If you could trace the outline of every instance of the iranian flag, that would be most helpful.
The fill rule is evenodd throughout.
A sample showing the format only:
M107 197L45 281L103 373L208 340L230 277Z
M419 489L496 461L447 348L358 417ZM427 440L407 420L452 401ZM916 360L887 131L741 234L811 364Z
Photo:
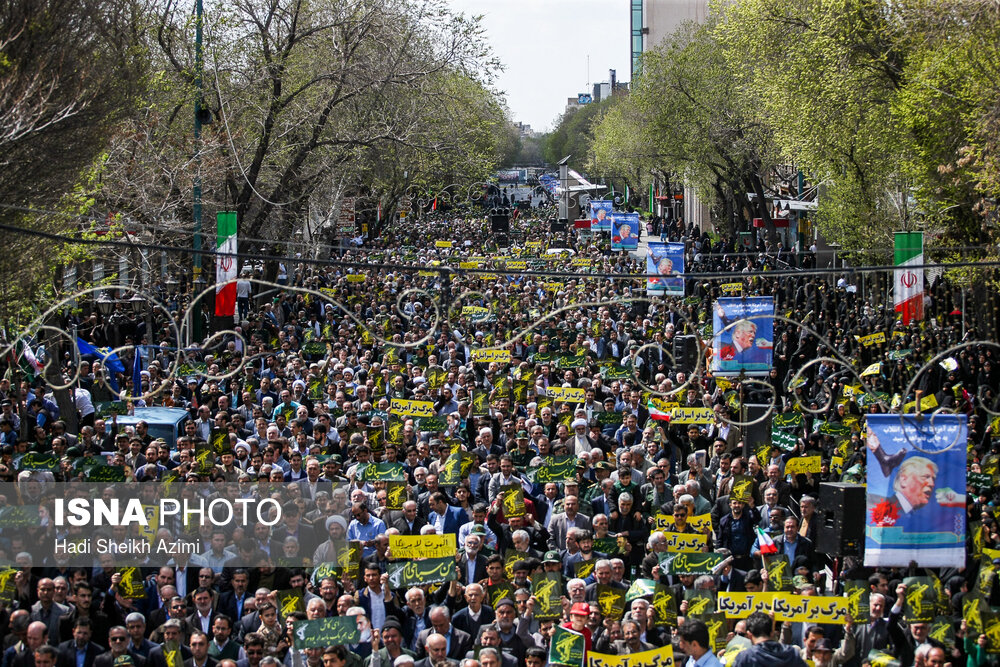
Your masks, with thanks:
M757 535L757 541L759 546L759 550L762 555L775 554L778 552L777 546L769 535L758 526L755 526L755 531Z
M222 211L217 213L217 243L215 315L220 316L227 316L232 317L235 313L236 300L237 254L237 213L230 211Z
M903 325L909 325L912 321L923 320L923 303L924 277L922 268L912 268L923 265L923 232L895 232L894 265L898 268L894 269L894 305L896 313L901 313Z
M670 413L668 408L663 407L659 400L651 398L647 404L647 410L648 408L650 418L663 421L670 421Z

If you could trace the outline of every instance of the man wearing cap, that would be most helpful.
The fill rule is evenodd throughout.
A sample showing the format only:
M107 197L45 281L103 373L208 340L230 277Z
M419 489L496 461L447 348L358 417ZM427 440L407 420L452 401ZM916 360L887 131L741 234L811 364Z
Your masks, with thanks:
M408 657L411 665L414 661L415 654L402 646L403 637L401 623L395 618L391 617L386 619L381 630L373 629L371 642L372 654L365 660L365 667L389 667L400 663L395 662L401 657Z
M516 433L515 443L517 447L509 454L512 460L514 467L520 470L526 469L529 465L533 457L537 456L538 451L531 447L530 437L527 431L522 429Z
M587 624L590 614L590 605L586 602L577 602L572 605L569 612L569 620L561 624L561 627L583 634L585 638L585 650L583 660L585 665L587 662L587 653L592 650L592 634L590 629Z

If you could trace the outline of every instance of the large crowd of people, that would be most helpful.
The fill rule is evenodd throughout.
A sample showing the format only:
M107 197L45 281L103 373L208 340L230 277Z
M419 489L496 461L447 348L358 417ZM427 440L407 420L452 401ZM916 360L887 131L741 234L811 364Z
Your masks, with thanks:
M732 664L935 667L990 664L1000 649L986 617L969 618L965 604L1000 605L993 549L1000 548L995 508L1000 438L994 413L999 371L995 345L971 345L955 351L951 367L927 361L952 346L996 334L962 330L952 316L956 292L940 278L928 286L924 320L904 327L872 274L867 290L851 276L808 270L769 278L770 269L806 264L795 252L763 240L751 250L678 221L653 220L657 238L686 243L686 297L646 299L643 255L612 252L605 239L575 232L553 235L531 214L513 220L509 246L498 242L483 218L410 221L329 263L287 261L274 288L249 264L240 277L236 318L205 325L235 331L205 345L177 338L184 302L161 281L149 289L178 319L92 312L68 316L65 326L94 347L136 345L142 386L134 385L127 351L118 373L102 356L66 349L50 354L69 382L75 414L64 414L53 388L12 362L0 385L0 478L25 494L30 480L51 484L87 477L80 460L94 457L122 472L125 483L222 482L281 500L281 524L233 528L163 524L156 538L168 541L185 531L201 540L202 551L157 565L140 563L142 595L125 594L120 563L104 558L84 568L45 554L62 534L52 526L0 521L0 557L13 567L0 573L0 626L6 629L2 667L215 667L339 667L546 666L553 634L560 626L584 633L587 653L627 655L672 645L674 659L699 667ZM969 472L992 474L992 484L969 489L967 559L950 567L918 570L944 586L939 612L949 631L931 635L931 623L905 622L909 568L866 568L859 553L824 552L818 545L824 508L819 501L823 482L865 482L865 417L929 395L944 409L969 415ZM735 283L743 295L775 298L773 366L767 378L715 377L704 348L674 357L676 336L711 339L712 303ZM694 600L726 593L782 591L802 595L844 595L849 581L864 581L867 613L824 625L780 620L759 612L713 624L718 614L695 612ZM391 535L455 535L455 574L446 581L392 588ZM174 443L152 437L146 424L118 425L115 385L137 405L182 408L191 415ZM291 634L298 620L355 616L359 642L301 649ZM710 573L670 574L663 558L672 534L704 535L701 551L724 556ZM546 573L557 573L560 610L541 619L533 582ZM789 588L775 583L760 552L771 541L793 569ZM404 473L401 495L367 473L373 463L398 463ZM712 412L694 421L658 419L655 400ZM422 419L393 413L393 400L431 401L434 415ZM823 457L820 472L786 473L787 460L808 451ZM789 418L792 446L774 446L767 428L774 413ZM668 589L676 606L668 618L652 604L656 585ZM574 469L555 482L538 473L568 457ZM510 361L476 361L478 349L509 350ZM772 415L752 426L745 405L770 406ZM54 463L42 471L18 465L29 452ZM627 590L628 603L608 607L601 593ZM297 589L301 604L291 612L278 596ZM345 566L341 554L353 540L361 559ZM582 401L553 398L563 388L584 390ZM459 477L447 465L456 453L463 464ZM215 461L205 465L201 453L209 441ZM505 504L512 490L523 503Z

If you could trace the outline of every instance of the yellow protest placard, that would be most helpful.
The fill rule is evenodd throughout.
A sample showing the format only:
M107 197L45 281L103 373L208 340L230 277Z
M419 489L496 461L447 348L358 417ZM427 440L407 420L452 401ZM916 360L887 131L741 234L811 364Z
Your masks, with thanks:
M712 423L714 416L714 411L710 408L675 408L670 411L670 424L707 424Z
M646 651L621 655L599 653L592 651L587 652L587 667L673 667L674 661L672 646L668 645L663 647Z
M498 274L492 273L486 273L476 276L479 280L486 281L495 281L499 279Z
M430 401L392 398L390 405L390 410L393 414L420 418L435 417L434 402Z
M574 257L571 261L571 266L578 267L590 267L592 264L592 259L588 258L578 257Z
M584 388L560 387L554 387L550 386L546 391L546 395L557 401L577 403L583 403L586 399L586 392Z
M873 333L859 338L859 340L864 347L868 347L880 343L885 343L886 340L884 332Z
M524 244L526 248L535 249L539 249L543 246L541 241L528 241Z
M443 534L439 535L389 535L389 548L393 558L402 559L435 558L441 558L455 555L456 547L456 538L454 534Z
M719 591L717 598L717 611L725 614L726 618L735 619L745 618L758 611L769 614L773 603L773 599L776 593L771 592L761 593L733 592Z
M880 374L881 366L881 362L875 362L864 369L860 375L862 377L866 377Z
M720 377L715 377L716 386L721 390L725 391L729 390L732 386L732 381L726 378Z
M931 394L921 399L920 408L921 411L927 411L939 406L935 395ZM903 412L915 412L916 401L907 402L903 407Z
M482 363L490 363L494 362L501 363L510 363L511 359L511 354L510 350L491 349L486 348L472 350L472 358L473 362Z
M543 282L543 288L547 291L558 291L562 290L566 285L562 282Z
M453 247L453 241L448 241L439 240L434 243L437 248L449 248Z
M785 464L785 474L793 474L820 473L822 468L822 460L820 455L814 455L816 456L797 457L789 459Z
M364 282L367 277L363 274L347 274L346 277L347 281L351 283L357 283Z
M814 623L845 624L845 618L849 611L847 598L834 596L807 596L782 593L775 593L772 603L775 621L785 621Z
M687 523L695 530L701 532L706 532L712 528L712 519L710 513L698 515L689 517ZM662 532L673 531L675 525L673 515L657 514L654 519L655 523L654 529Z
M742 295L743 289L743 283L739 282L729 283L720 285L720 288L723 294L730 295L735 295L737 296Z
M707 535L698 533L681 533L666 531L663 533L666 540L667 548L667 552L688 553L701 552L707 545Z
M527 262L523 260L508 260L505 265L507 270L525 270L527 266Z
M459 269L476 269L480 268L480 263L475 261L464 261L459 263Z

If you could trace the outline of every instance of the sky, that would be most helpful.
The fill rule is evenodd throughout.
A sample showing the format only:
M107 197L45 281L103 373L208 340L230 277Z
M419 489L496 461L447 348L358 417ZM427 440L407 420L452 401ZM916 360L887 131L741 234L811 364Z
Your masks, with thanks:
M629 0L449 0L453 9L468 15L483 15L483 24L493 50L506 67L497 79L497 86L504 94L514 120L530 124L534 131L551 130L565 108L567 98L591 91L591 84L608 80L608 69L616 69L618 81L629 81L630 46Z

